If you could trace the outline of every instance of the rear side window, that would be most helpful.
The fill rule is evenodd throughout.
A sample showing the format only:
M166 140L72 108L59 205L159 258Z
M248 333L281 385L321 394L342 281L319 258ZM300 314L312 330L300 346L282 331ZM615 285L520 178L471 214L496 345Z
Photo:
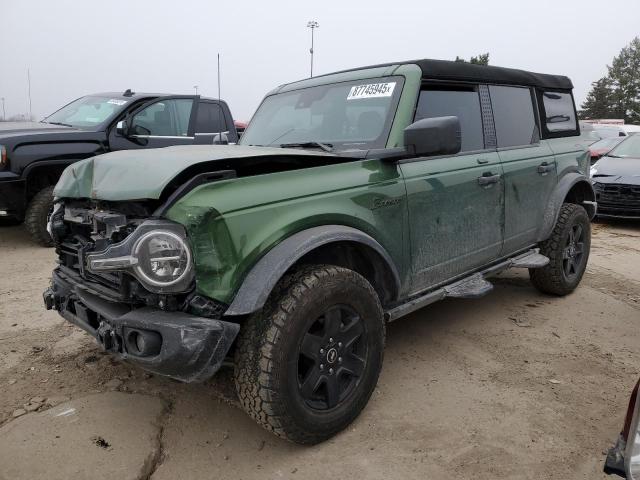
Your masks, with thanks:
M577 131L577 125L573 101L571 94L567 93L544 91L542 95L545 114L545 120L546 128L550 133L558 132Z
M455 89L451 88L433 88L421 90L416 111L415 121L428 118L447 116L458 116L461 127L461 152L479 150L484 149L484 137L479 95L476 87Z
M227 131L226 123L224 117L221 107L217 104L213 103L201 102L198 107L198 110L196 118L196 133L217 133L223 131Z
M498 147L512 147L532 144L539 141L539 134L535 118L531 89L521 87L489 86L492 107Z

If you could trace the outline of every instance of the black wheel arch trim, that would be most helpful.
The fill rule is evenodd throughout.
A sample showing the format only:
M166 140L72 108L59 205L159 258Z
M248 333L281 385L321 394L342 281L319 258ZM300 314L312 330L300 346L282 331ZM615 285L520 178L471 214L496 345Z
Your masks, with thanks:
M572 188L581 183L586 190L588 197L580 205L585 208L590 219L594 218L597 210L596 197L591 182L584 174L577 172L569 172L563 176L557 184L545 211L542 225L538 232L537 242L545 240L550 236L556 222L562 206Z
M342 225L326 225L307 229L294 234L279 243L260 259L251 269L238 290L230 306L225 312L225 316L233 316L250 314L262 308L271 292L277 283L292 266L305 255L322 246L336 242L347 242L358 243L375 251L382 259L392 274L396 297L400 289L400 277L394 262L384 247L369 235L358 229Z
M21 178L25 180L29 178L30 173L37 168L51 166L68 166L82 159L49 159L47 160L37 160L30 163L24 167L21 174Z

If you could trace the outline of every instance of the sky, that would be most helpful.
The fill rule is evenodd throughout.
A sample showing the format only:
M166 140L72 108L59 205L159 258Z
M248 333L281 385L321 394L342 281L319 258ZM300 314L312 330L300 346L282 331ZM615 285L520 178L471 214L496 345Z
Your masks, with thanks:
M308 20L316 20L314 75L343 69L417 58L455 59L490 52L490 64L570 76L575 86L574 94L579 105L585 98L592 82L604 76L613 57L640 32L640 0L617 0L614 6L602 0L539 0L533 3L514 0L453 0L436 2L429 0L321 0L312 1L255 0L230 1L181 0L0 0L0 96L5 98L6 116L29 112L27 69L31 78L32 112L39 120L77 97L97 92L126 90L191 94L197 84L200 95L217 97L217 53L221 59L221 95L229 104L235 119L249 120L265 94L274 87L309 76L310 29L306 27Z

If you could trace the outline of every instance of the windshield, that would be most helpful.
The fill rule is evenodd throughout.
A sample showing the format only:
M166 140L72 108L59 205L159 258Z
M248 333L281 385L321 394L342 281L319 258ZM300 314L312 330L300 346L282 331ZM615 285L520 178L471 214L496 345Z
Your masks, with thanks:
M626 139L622 142L608 154L608 156L626 158L626 157L633 158L640 158L640 135L634 135L624 138Z
M74 101L44 119L43 122L78 127L94 127L104 122L117 114L128 101L123 99L113 98L98 96L85 96Z
M317 86L268 96L259 107L243 136L240 143L244 145L277 146L292 144L302 144L317 143L332 146L334 150L385 148L404 79L400 77L386 77Z

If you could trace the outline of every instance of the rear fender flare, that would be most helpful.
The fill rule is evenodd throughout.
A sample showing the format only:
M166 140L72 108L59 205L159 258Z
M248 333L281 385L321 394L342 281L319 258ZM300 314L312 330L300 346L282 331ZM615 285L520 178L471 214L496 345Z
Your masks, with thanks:
M325 225L304 230L295 234L280 242L258 261L249 272L236 294L230 306L225 312L225 316L247 315L262 308L274 287L286 272L299 260L305 255L322 246L335 242L346 242L359 243L375 251L382 258L392 275L396 291L400 291L400 277L392 259L386 250L374 238L359 230L351 227L340 225Z
M539 231L537 239L538 242L545 240L550 236L555 225L562 206L565 202L569 193L576 185L580 184L586 193L584 201L579 204L585 208L590 218L593 219L596 213L595 193L589 179L583 174L576 172L572 172L565 175L558 183L550 199L545 211L543 219L543 223Z

